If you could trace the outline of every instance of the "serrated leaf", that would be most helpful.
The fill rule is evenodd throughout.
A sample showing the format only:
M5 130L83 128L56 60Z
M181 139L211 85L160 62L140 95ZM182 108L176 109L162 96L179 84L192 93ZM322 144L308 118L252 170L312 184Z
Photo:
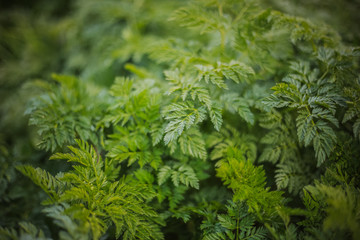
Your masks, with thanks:
M185 154L188 155L205 160L207 157L207 152L205 146L205 142L202 135L199 130L195 128L191 128L185 132L180 136L178 141L180 146L181 151Z
M276 96L277 95L272 94L272 95L262 100L262 103L266 105L267 106L271 107L280 108L285 107L290 105L290 102L286 101L284 101Z
M206 114L205 107L195 108L192 102L187 101L187 102L178 103L174 103L169 106L164 110L163 115L166 115L164 119L170 120L165 129L164 143L168 145L171 142L177 139L182 133L185 129L189 129L193 125L202 122L206 118Z
M177 187L179 186L180 179L179 176L179 172L177 171L172 171L171 175L171 179L174 185Z
M236 225L235 221L233 221L229 215L221 214L219 216L218 214L218 219L220 224L225 228L230 229L228 230L232 230L236 229Z
M308 127L307 127L305 135L304 140L305 147L310 145L310 144L312 141L314 137L317 133L317 129L316 125L310 124L308 124Z
M166 181L171 175L173 170L169 166L165 166L163 167L159 170L158 177L158 184L161 185L166 182Z
M180 182L188 186L194 187L195 189L199 189L199 181L194 171L190 166L186 166L182 165L178 170L179 176L178 174Z
M324 140L319 136L315 136L314 141L315 157L317 158L318 162L318 164L316 165L320 166L326 159L327 154L326 153L325 149L326 145L324 144Z
M240 105L238 109L238 114L247 122L252 125L253 125L255 121L254 119L254 115L251 111L249 107L247 105L243 104L244 105Z
M273 147L269 147L265 148L261 155L259 159L260 162L268 161L274 163L278 162L280 158L282 152L280 147L279 146L275 146Z
M345 113L344 117L343 118L342 123L345 123L353 118L357 115L356 109L354 107L350 107Z
M222 115L222 109L219 107L213 106L209 112L210 112L210 117L215 129L218 131L220 131L221 126L223 122Z

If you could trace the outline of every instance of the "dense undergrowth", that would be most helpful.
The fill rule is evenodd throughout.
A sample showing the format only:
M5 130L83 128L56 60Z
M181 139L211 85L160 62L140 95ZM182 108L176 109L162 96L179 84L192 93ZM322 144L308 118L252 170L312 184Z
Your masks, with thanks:
M42 1L1 3L0 20L0 165L0 239L9 239L282 239L360 239L360 196L359 189L360 121L359 37L357 1L309 1L299 4L295 1L201 0L197 1L133 0L118 1L112 0Z

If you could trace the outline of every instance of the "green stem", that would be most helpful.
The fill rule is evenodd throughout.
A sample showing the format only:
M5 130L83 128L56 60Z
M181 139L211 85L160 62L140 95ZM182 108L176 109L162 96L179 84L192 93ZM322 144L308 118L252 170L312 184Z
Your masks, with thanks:
M328 66L326 70L320 78L319 81L323 80L327 74L329 70Z
M218 2L218 7L219 15L222 16L223 16L223 8L222 4Z
M308 118L311 114L311 112L308 106L306 104L305 107L308 113ZM315 123L312 117L311 122L313 126L314 128L316 124ZM319 135L318 131L316 130L318 129L315 130L317 135Z
M317 52L317 48L315 43L313 39L311 42L312 47L314 52Z
M237 231L236 234L236 240L240 239L239 238L239 219L237 219L236 230Z
M243 7L240 12L232 22L234 23L240 20L241 16L242 17L249 7L248 5L247 5Z
M224 49L225 47L225 36L226 34L224 30L223 29L219 29L220 34L221 38L221 48Z

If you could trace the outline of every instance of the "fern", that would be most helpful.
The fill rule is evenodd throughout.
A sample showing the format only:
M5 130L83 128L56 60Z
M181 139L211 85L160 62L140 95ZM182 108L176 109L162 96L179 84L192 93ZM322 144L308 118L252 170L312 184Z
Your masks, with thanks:
M255 73L252 68L242 63L237 62L223 63L218 62L216 67L212 66L196 65L196 67L199 73L199 78L198 76L199 81L203 80L207 83L211 82L219 88L228 89L227 85L225 84L224 79L230 79L237 83L241 81L245 81L245 82L249 81L249 77Z
M351 120L354 120L353 127L353 133L356 138L360 139L360 120L359 116L360 111L358 102L360 98L360 89L359 84L357 81L354 86L350 88L346 88L345 91L344 89L346 96L351 100L346 103L350 105L346 112L345 113L343 118L342 123L345 123Z
M312 211L312 215L316 216L313 211L317 211L322 210L328 214L324 220L323 225L324 229L329 230L329 229L336 230L344 230L351 233L353 239L357 239L359 233L358 229L359 221L357 214L359 206L358 201L357 189L352 189L351 187L347 187L343 189L339 187L333 187L322 184L317 184L314 186L310 186L306 189L311 193L311 198L319 199L323 198L325 200L321 205L317 204L313 199L309 201L308 209Z
M158 177L158 181L159 185L161 185L167 181L167 179L171 178L172 183L177 187L179 186L179 183L199 189L199 181L194 171L190 166L183 165L172 168L168 166L166 166L162 167L159 171Z
M178 10L174 12L172 19L180 22L182 26L189 27L197 27L201 29L201 33L218 30L220 31L226 27L225 22L226 24L226 19L222 17L207 11L199 7L195 6L190 6L192 7L178 9ZM214 14L216 17L217 18L214 18Z
M163 110L163 114L166 120L170 120L165 129L165 133L164 140L165 144L169 144L171 141L175 141L183 133L184 129L188 129L192 126L203 121L206 117L205 107L196 108L192 102L188 101L181 103L174 103L169 106Z
M281 192L273 191L274 192L268 190L270 189L265 187L266 183L265 171L260 167L255 167L250 161L246 159L241 151L229 148L227 158L220 160L217 164L217 176L221 178L227 186L233 190L234 194L233 201L245 201L249 207L249 211L257 214L260 219L266 220L276 213L276 208L281 206L281 203L283 199Z
M53 78L60 86L44 84L44 95L34 99L31 106L27 109L26 113L30 115L29 124L38 126L38 132L41 138L39 143L39 147L54 152L56 149L65 145L74 143L73 139L78 138L86 140L91 140L94 144L98 144L98 137L95 133L95 124L101 114L100 107L103 103L96 105L97 102L91 101L92 96L84 86L77 78L63 75L55 75L54 73Z
M310 183L311 178L308 177L309 167L303 164L299 163L292 163L290 162L286 164L279 164L277 167L279 168L274 172L276 173L275 178L276 184L278 188L278 189L282 189L287 188L290 193L296 194L300 192L304 186L305 186Z
M154 149L151 145L151 140L142 132L138 132L132 136L127 136L128 138L124 138L125 133L126 134L130 132L122 130L117 133L113 134L108 142L107 141L109 151L107 155L113 159L119 162L128 161L128 167L136 162L142 167L147 164L151 166L156 169L158 168L162 161L160 157L161 153L158 149Z
M235 147L239 148L250 161L255 161L257 154L257 148L253 136L247 135L242 135L234 128L230 126L224 126L220 133L214 134L207 139L209 147L213 148L210 156L211 160L215 160L227 157L227 152L229 147Z
M125 239L135 239L133 238L147 239L162 238L159 228L153 220L157 215L144 201L155 196L147 187L140 184L128 184L129 180L123 179L119 181L108 181L107 177L104 171L104 164L101 158L93 147L82 141L77 141L79 148L69 147L72 153L58 153L53 155L50 159L66 159L67 161L77 163L73 167L73 171L65 173L59 180L66 182L68 187L59 195L55 202L70 204L66 211L67 215L75 220L86 223L91 232L92 239L99 239L112 222L116 228L116 237L122 236ZM48 175L46 172L37 170L41 175L28 174L37 171L29 167L21 169L38 183L49 191L53 185L45 185L43 182L47 183Z
M72 218L67 215L66 214L66 209L70 207L66 204L64 203L60 205L55 205L44 209L43 212L54 221L55 224L59 226L59 227L63 229L59 231L59 238L63 240L78 239L87 239L91 238L90 232L88 227L86 223L73 220Z
M292 65L292 68L296 73L289 75L282 80L286 83L277 84L273 89L275 93L266 99L264 103L270 106L279 108L288 107L297 109L298 115L296 119L297 133L299 142L307 146L313 143L316 157L318 161L318 165L322 164L330 154L337 141L337 138L332 126L339 127L339 123L335 116L336 110L336 106L343 106L343 98L337 92L334 85L327 82L325 77L326 72L320 79L316 70L311 71L308 64L300 62Z
M123 78L117 78L115 82L110 90L111 95L113 96L116 103L108 108L108 114L98 123L98 127L102 127L107 126L111 123L115 125L119 123L121 126L125 126L127 124L134 125L146 122L152 122L156 121L159 116L158 111L159 111L158 100L156 95L151 96L151 94L145 88L135 87L134 81L129 79Z
M190 129L180 136L179 141L180 148L183 153L191 156L194 157L204 160L207 158L207 152L205 146L205 142L199 130L195 128L190 128Z
M248 100L245 99L238 96L238 94L234 93L230 93L228 94L224 94L220 99L220 100L224 105L225 109L232 113L238 113L241 118L250 124L253 125L255 121L254 119L254 115L250 109L250 105Z
M18 232L14 229L12 229L4 228L0 227L0 235L1 239L8 240L26 239L33 240L37 239L40 240L47 240L50 238L46 238L44 233L43 231L38 229L37 227L30 223L25 222L21 222L19 223L20 229Z
M196 79L184 76L180 76L178 68L174 71L165 71L166 80L170 81L173 86L168 92L169 95L179 93L182 100L185 101L188 97L193 101L198 101L202 105L206 107L209 113L210 117L215 129L219 131L222 124L222 118L221 109L216 102L211 99L209 91L207 88L197 83L196 84Z
M179 39L170 39L167 41L163 41L153 46L148 50L152 59L158 63L163 63L170 64L174 68L183 67L181 66L190 62L203 61L202 59L197 56L194 52L200 48L200 43L196 43L192 42L188 43L188 41L183 41Z
M206 212L202 212L208 219L203 221L200 227L203 231L203 240L212 239L251 239L255 240L262 239L266 239L267 235L267 231L261 227L255 227L255 216L249 213L246 205L242 202L235 202L229 201L226 206L227 210L226 214L218 214L214 216L210 213Z
M30 178L33 182L44 190L51 199L51 202L54 203L58 201L59 199L59 193L64 187L64 183L56 177L52 176L51 174L44 170L39 168L33 168L33 167L28 165L28 166L22 165L24 166L17 166L17 171L18 169L21 173Z
M326 3L285 1L211 0L177 1L155 0L150 1L78 0L72 2L55 0L50 4L36 1L31 9L20 2L3 4L0 19L0 165L0 238L9 239L126 239L342 239L359 239L359 156L358 141L360 137L359 108L359 55L357 27L356 3L349 1L340 3L330 0ZM336 19L349 20L334 25L340 33L324 23L333 24ZM35 223L38 228L30 224L16 224L24 220ZM57 152L50 157L53 161L47 161L49 152ZM322 10L314 12L308 6ZM28 185L29 179L36 184ZM25 111L26 117L19 117Z

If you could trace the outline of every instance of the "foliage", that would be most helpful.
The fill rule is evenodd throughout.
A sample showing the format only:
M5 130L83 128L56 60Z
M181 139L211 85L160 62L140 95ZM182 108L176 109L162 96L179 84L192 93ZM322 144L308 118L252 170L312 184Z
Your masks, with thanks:
M112 163L107 160L103 161L94 148L83 142L77 141L79 148L69 147L72 153L58 153L53 155L50 159L65 159L69 162L73 162L78 164L73 165L74 170L54 177L45 171L40 169L35 169L30 166L19 166L18 169L46 192L50 198L45 204L66 204L69 206L63 210L67 215L79 221L81 225L87 228L92 239L97 239L104 233L112 222L116 228L116 238L121 236L125 239L158 239L162 237L158 226L152 222L152 219L158 216L150 207L146 205L146 201L154 197L154 193L150 192L147 187L140 184L128 184L128 180L124 178L118 181L107 177L112 175L114 171L119 171L115 168L112 168ZM48 213L53 213L53 211L48 210Z
M0 4L5 9L0 16L0 183L0 238L9 239L312 239L360 239L359 226L360 168L359 157L360 123L359 36L353 23L358 21L357 2L345 0L343 12L338 2L304 4L295 1L259 0L192 0L186 1L146 0L116 0L34 1L31 9L26 1L16 0ZM315 13L314 6L324 8Z
M255 240L266 239L267 235L267 231L262 227L255 227L255 216L248 212L247 206L243 202L239 202L235 203L230 200L226 206L226 214L218 214L204 210L199 212L207 218L202 223L200 227L203 231L203 240L214 239L250 239Z
M29 124L39 126L38 133L42 140L38 144L40 148L53 151L58 147L73 143L75 138L80 138L86 140L91 140L94 144L98 144L98 137L95 131L95 126L96 118L100 118L102 114L100 109L102 109L101 101L92 101L95 96L96 92L89 94L89 90L76 78L67 76L53 75L54 80L58 82L60 86L38 83L42 85L46 93L42 96L33 101L31 108L26 112L30 114Z
M2 239L16 240L17 239L36 239L45 240L49 238L46 238L43 231L42 230L38 230L35 226L30 223L25 222L21 222L20 224L19 222L20 229L17 233L15 229L2 228L1 226L0 231L0 235Z
M233 201L245 201L249 207L249 211L257 214L258 218L264 221L271 219L276 213L278 207L281 207L283 199L281 192L277 191L271 192L269 188L265 188L266 182L265 171L260 167L254 166L250 161L245 158L242 152L235 149L230 148L227 153L227 158L220 160L217 164L217 176L221 178L227 186L228 185L234 191Z

